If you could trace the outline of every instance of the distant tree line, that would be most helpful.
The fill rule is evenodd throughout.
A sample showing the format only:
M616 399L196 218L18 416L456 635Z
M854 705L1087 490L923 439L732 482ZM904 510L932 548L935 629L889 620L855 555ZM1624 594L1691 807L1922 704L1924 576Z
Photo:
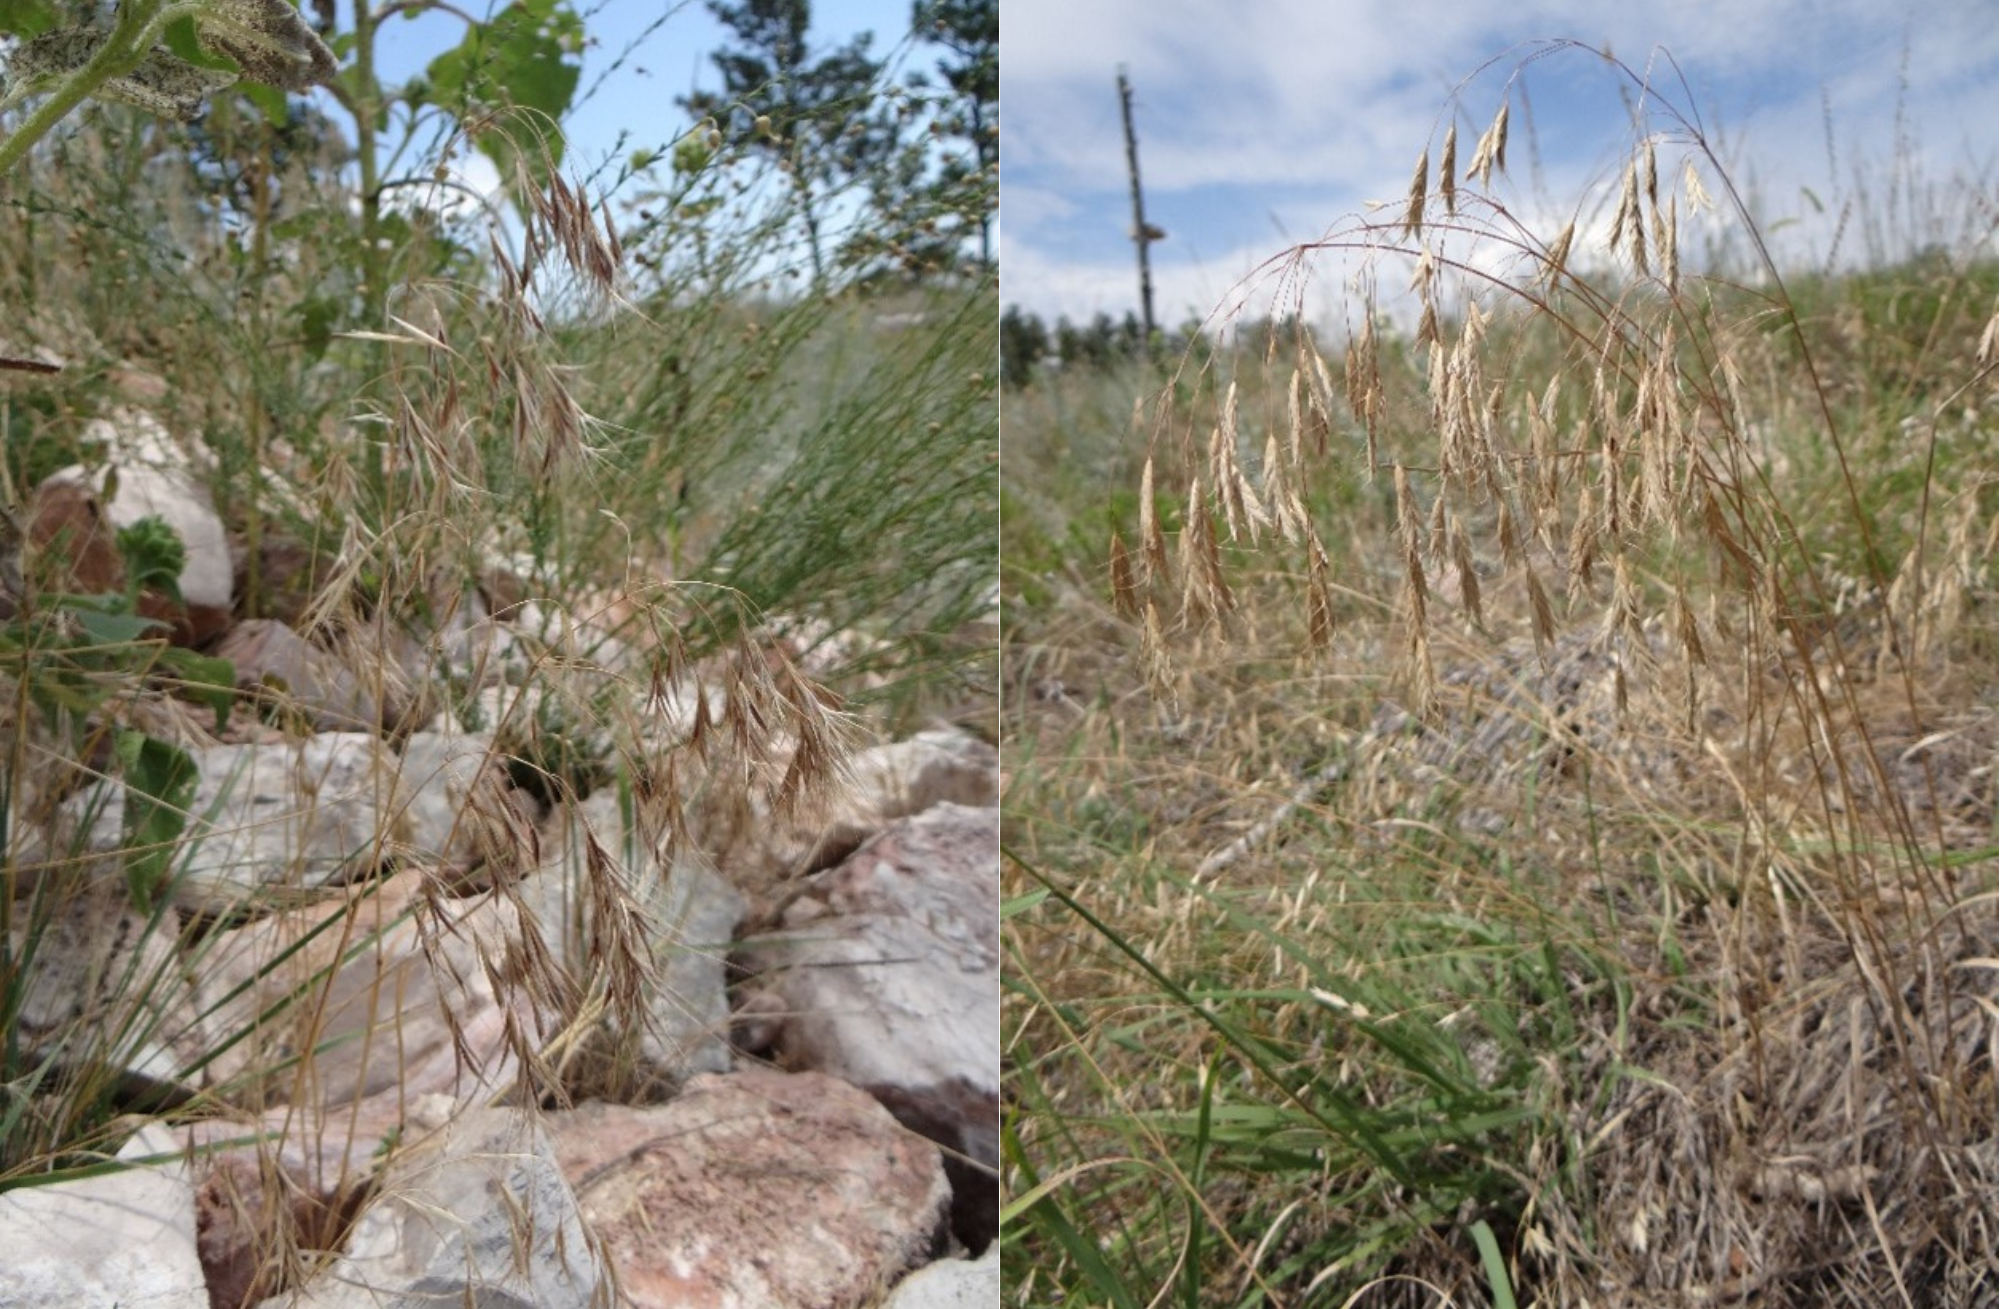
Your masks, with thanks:
M1081 327L1060 316L1053 325L1015 305L1008 305L1001 318L1002 378L1008 386L1026 385L1039 366L1066 369L1103 369L1147 356L1145 333L1136 313L1128 312L1119 320L1102 311ZM1206 357L1239 349L1262 355L1273 343L1294 343L1302 333L1312 336L1325 350L1326 334L1294 313L1244 318L1226 324L1226 333L1210 334L1216 324L1189 318L1175 331L1160 331L1150 354L1159 360L1177 360L1191 351ZM1393 341L1393 328L1384 320L1383 331Z
M1127 312L1121 320L1101 311L1086 325L1079 326L1060 316L1052 326L1037 315L1010 304L1003 313L1001 323L1002 378L1006 385L1023 386L1044 361L1066 368L1100 369L1146 356L1145 332L1136 313Z

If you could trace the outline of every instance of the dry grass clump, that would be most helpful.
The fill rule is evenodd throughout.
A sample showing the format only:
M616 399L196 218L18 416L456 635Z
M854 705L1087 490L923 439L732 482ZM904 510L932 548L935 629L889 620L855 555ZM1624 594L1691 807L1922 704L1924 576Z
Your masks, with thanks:
M1081 1292L1111 1303L1761 1305L1968 1303L1993 1294L1995 849L1993 249L1866 274L1786 279L1696 124L1634 70L1606 61L1642 108L1609 205L1538 234L1500 200L1510 125L1504 101L1462 165L1452 125L1396 215L1352 221L1268 270L1292 291L1351 257L1359 300L1339 352L1296 321L1249 354L1200 365L1217 398L1204 422L1166 395L1150 411L1136 516L1114 534L1106 588L1118 618L1071 592L1019 624L1009 650L1015 865L1012 1164L1023 1305ZM1759 289L1681 264L1682 224L1719 203L1749 243ZM1853 350L1885 287L1921 312L1914 349ZM1409 269L1408 331L1376 291L1397 261Z

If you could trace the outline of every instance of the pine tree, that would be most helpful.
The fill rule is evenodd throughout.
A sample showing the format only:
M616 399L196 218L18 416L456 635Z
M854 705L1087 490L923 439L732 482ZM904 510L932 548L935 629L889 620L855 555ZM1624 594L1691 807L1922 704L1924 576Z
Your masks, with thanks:
M725 136L771 154L787 176L798 218L805 229L816 286L825 282L823 234L828 198L845 182L868 174L887 160L895 140L875 100L883 64L868 53L873 38L867 32L825 53L816 53L807 40L812 17L809 0L707 0L712 14L736 35L739 44L711 56L723 79L724 90L682 97L679 102L696 115L712 119Z
M992 267L991 226L997 192L999 40L998 0L914 0L912 29L918 38L944 48L948 56L937 63L938 72L957 100L943 120L943 137L963 141L970 149L970 159L963 153L948 154L932 187L945 207L978 224L980 265Z

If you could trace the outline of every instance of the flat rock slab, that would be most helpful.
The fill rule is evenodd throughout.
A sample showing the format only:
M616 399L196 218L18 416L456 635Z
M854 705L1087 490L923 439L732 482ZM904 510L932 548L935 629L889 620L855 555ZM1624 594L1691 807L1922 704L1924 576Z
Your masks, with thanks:
M194 1190L184 1163L176 1162L39 1187L24 1187L0 1194L0 1309L41 1309L45 1306L85 1309L143 1306L147 1309L209 1309L209 1297L197 1251ZM172 1135L155 1126L135 1136L119 1154L124 1159L177 1152Z
M386 837L381 816L393 811L397 795L397 761L376 736L363 733L321 733L298 744L220 745L190 752L200 773L185 837L186 855L171 885L174 902L195 912L226 913L263 892L310 890L376 866Z
M593 1104L551 1119L557 1158L616 1273L625 1304L637 1309L848 1309L877 1303L882 1289L933 1256L950 1195L935 1146L901 1127L868 1095L832 1077L752 1069L729 1075L700 1074L671 1104L646 1108Z
M398 1089L407 1097L443 1092L462 1100L507 1088L519 1072L519 1050L509 1031L533 1045L554 1031L555 1015L537 1011L529 986L495 986L507 959L522 952L522 923L512 902L495 896L454 899L436 895L424 872L414 869L351 891L325 906L275 913L246 927L219 932L203 944L198 988L213 1058L207 1074L241 1103L289 1101L308 1106L335 1106ZM298 1068L293 1064L306 1050L315 1052Z

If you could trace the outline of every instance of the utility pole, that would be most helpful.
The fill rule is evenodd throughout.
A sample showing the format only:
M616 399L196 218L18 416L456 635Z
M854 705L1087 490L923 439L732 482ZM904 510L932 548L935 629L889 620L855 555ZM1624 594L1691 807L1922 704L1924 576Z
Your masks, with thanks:
M1116 78L1121 105L1132 200L1133 218L1132 235L1137 251L1145 351L1150 355L1154 348L1156 329L1149 253L1150 243L1165 238L1166 232L1146 222L1132 110L1132 88L1122 66Z

